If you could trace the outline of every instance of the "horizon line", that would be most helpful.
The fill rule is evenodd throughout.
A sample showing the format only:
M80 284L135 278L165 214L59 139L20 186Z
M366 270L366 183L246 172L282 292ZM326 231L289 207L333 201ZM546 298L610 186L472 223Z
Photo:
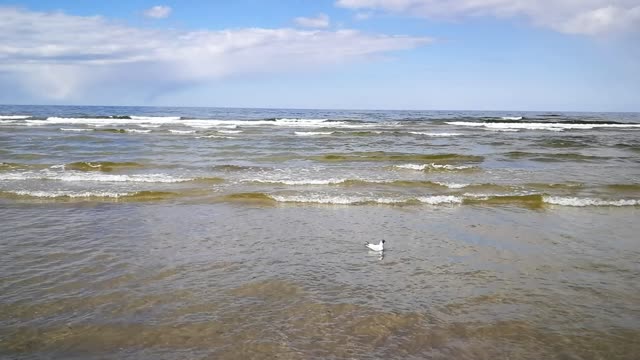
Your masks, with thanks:
M62 104L0 104L0 107L8 106L33 107L102 107L114 107L165 108L190 108L213 109L244 109L267 110L310 110L333 111L396 111L401 112L405 111L432 112L490 112L527 112L564 113L632 113L630 114L640 113L640 110L632 111L619 110L615 111L575 110L542 110L538 109L534 110L508 110L504 109L500 110L456 109L405 109L383 108L374 109L360 108L324 108L320 107L316 108L312 107L262 107L214 106L196 106L174 105L98 105L94 104L88 105Z

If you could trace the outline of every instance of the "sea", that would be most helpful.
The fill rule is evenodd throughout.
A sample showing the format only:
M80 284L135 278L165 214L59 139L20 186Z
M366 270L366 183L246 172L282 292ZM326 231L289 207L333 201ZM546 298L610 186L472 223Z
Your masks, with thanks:
M640 346L640 114L502 111L389 111L82 106L0 106L0 359L639 359ZM371 252L363 244L385 242L384 252Z

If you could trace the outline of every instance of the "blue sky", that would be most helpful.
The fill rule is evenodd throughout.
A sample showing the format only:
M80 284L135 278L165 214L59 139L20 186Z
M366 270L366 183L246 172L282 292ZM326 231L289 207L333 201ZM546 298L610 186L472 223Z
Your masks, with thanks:
M316 108L400 109L640 111L640 0L553 0L526 1L510 0L327 0L133 1L0 1L0 104L148 105Z

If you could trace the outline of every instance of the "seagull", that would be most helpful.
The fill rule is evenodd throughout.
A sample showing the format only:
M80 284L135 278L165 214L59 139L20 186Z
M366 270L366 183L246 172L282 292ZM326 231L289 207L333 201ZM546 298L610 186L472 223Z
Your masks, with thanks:
M369 249L375 251L381 252L384 250L384 246L385 240L380 240L382 241L378 244L372 244L368 242L365 242L365 246Z

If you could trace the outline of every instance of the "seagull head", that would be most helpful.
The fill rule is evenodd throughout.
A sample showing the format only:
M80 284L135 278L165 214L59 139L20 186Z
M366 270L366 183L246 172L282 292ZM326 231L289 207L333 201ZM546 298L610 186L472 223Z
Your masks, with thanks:
M385 240L382 240L383 245L385 242Z

